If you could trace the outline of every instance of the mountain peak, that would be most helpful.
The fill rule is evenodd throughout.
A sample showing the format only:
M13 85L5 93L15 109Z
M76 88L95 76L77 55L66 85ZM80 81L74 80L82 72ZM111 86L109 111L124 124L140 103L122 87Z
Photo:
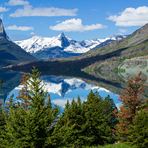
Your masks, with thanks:
M62 38L66 38L66 37L64 33L64 32L61 33L57 36L61 39Z
M62 33L58 35L58 37L61 42L61 46L64 47L64 48L69 46L70 44L68 39L63 32Z
M0 19L0 38L4 38L8 39L8 38L3 25L2 19Z

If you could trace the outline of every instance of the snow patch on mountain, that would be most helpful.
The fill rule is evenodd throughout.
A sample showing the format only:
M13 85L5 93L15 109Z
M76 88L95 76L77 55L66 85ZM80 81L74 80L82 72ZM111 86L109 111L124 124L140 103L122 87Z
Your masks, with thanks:
M60 35L53 37L46 37L34 36L31 38L24 40L20 41L16 41L16 45L17 44L23 48L25 50L38 58L48 58L65 57L74 56L76 53L76 55L88 52L88 51L97 47L104 46L108 44L113 41L117 40L121 40L125 37L123 36L118 36L102 39L89 40L77 41L70 38L64 35L66 34L62 33Z

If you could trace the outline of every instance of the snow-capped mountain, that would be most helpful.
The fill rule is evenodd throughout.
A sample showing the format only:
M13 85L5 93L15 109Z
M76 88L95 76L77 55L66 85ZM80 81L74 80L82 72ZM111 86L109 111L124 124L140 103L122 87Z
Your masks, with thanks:
M34 36L31 38L24 40L20 41L16 41L16 45L17 44L23 48L26 51L38 58L44 59L45 58L51 58L64 57L75 56L84 53L101 45L101 47L106 45L115 40L120 40L124 38L123 36L114 37L103 39L87 40L81 41L77 41L70 38L64 35L66 34L62 33L60 35L53 37L46 37Z

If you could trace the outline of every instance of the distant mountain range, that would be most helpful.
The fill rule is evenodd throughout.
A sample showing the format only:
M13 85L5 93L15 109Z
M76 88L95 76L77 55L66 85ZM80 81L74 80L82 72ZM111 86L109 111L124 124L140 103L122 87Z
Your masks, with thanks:
M32 38L20 41L16 41L15 43L10 40L5 31L2 20L0 18L0 67L1 67L14 64L30 62L36 60L36 58L39 59L60 58L66 57L77 56L85 53L93 49L106 46L107 45L114 41L119 41L126 37L127 36L118 36L102 39L89 40L77 41L72 39L68 37L63 33L57 36L53 37L45 37L33 36Z
M32 61L36 59L31 55L23 50L22 48L11 41L7 35L4 28L2 20L0 18L0 67L5 66L12 64L16 64L21 62Z
M137 30L123 40L116 40L105 46L97 48L93 50L88 51L88 52L76 57L72 57L65 59L54 59L42 60L35 62L31 62L31 63L13 66L9 66L8 69L11 69L24 71L28 71L34 66L35 66L43 73L49 74L52 75L63 75L88 78L89 79L96 81L102 82L110 85L109 89L112 86L116 86L118 89L122 87L119 83L120 82L121 84L121 79L117 76L120 65L122 65L126 59L129 59L136 58L148 55L148 24L147 24Z
M127 36L119 36L111 37L103 39L88 40L78 41L72 39L64 35L66 34L62 33L57 36L53 37L46 37L34 36L31 38L24 40L14 42L17 44L21 47L27 52L40 59L56 58L65 57L76 56L87 52L92 49L105 46L112 42L112 41L121 40Z
M16 65L11 65L4 68L7 69L12 69L10 70L29 72L30 72L33 66L37 67L42 73L42 74L70 76L78 77L93 81L99 82L99 85L108 89L114 92L118 93L119 89L123 88L125 83L120 74L119 74L121 66L125 64L124 60L132 59L132 62L140 57L142 58L144 56L147 60L148 50L148 24L147 24L137 30L127 37L121 40L117 40L113 41L105 46L99 47L98 47L83 54L79 56L67 58L66 59L62 58L57 59L48 59L40 60L28 63L23 63ZM128 67L128 72L129 70L133 71L132 67ZM137 74L137 69L135 74L134 72L133 75ZM142 66L144 65L139 65ZM127 70L126 68L125 71ZM147 75L147 70L146 73Z

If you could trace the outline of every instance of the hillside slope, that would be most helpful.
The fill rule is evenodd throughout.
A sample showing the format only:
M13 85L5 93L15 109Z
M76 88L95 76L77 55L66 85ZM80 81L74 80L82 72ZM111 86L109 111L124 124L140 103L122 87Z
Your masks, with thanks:
M5 66L11 64L16 64L22 62L31 61L35 60L35 58L26 52L20 47L11 41L9 39L7 35L3 26L2 20L0 18L0 67Z
M89 52L88 55L84 55L86 56L90 56L91 57L100 54L106 54L106 52L110 52L121 51L119 55L117 56L113 56L103 61L97 61L84 68L84 71L92 75L96 76L100 76L105 78L108 77L112 80L114 80L117 78L112 76L116 73L120 72L119 66L127 59L131 59L140 57L148 55L148 24L146 24L146 25L136 31L128 37L120 42L115 42L104 48L100 48L98 49L94 52ZM131 67L132 69L132 66Z
M64 58L47 60L42 60L37 62L33 62L28 64L24 64L12 66L11 68L17 69L21 69L21 68L25 69L25 67L31 67L34 65L35 65L41 69L42 69L51 70L44 67L51 67L52 69L53 64L59 68L57 69L54 66L52 73L56 72L57 71L64 73L64 71L70 72L71 71L78 70L80 71L88 66L90 66L99 62L99 64L110 60L115 61L121 61L127 58L131 58L141 56L148 55L148 24L146 24L146 25L136 31L128 37L120 41L115 41L104 47L93 50L87 53L80 56L68 58ZM109 65L105 67L108 67L111 63L107 63L109 64ZM69 67L66 67L66 65L69 65ZM64 65L65 69L62 69Z

